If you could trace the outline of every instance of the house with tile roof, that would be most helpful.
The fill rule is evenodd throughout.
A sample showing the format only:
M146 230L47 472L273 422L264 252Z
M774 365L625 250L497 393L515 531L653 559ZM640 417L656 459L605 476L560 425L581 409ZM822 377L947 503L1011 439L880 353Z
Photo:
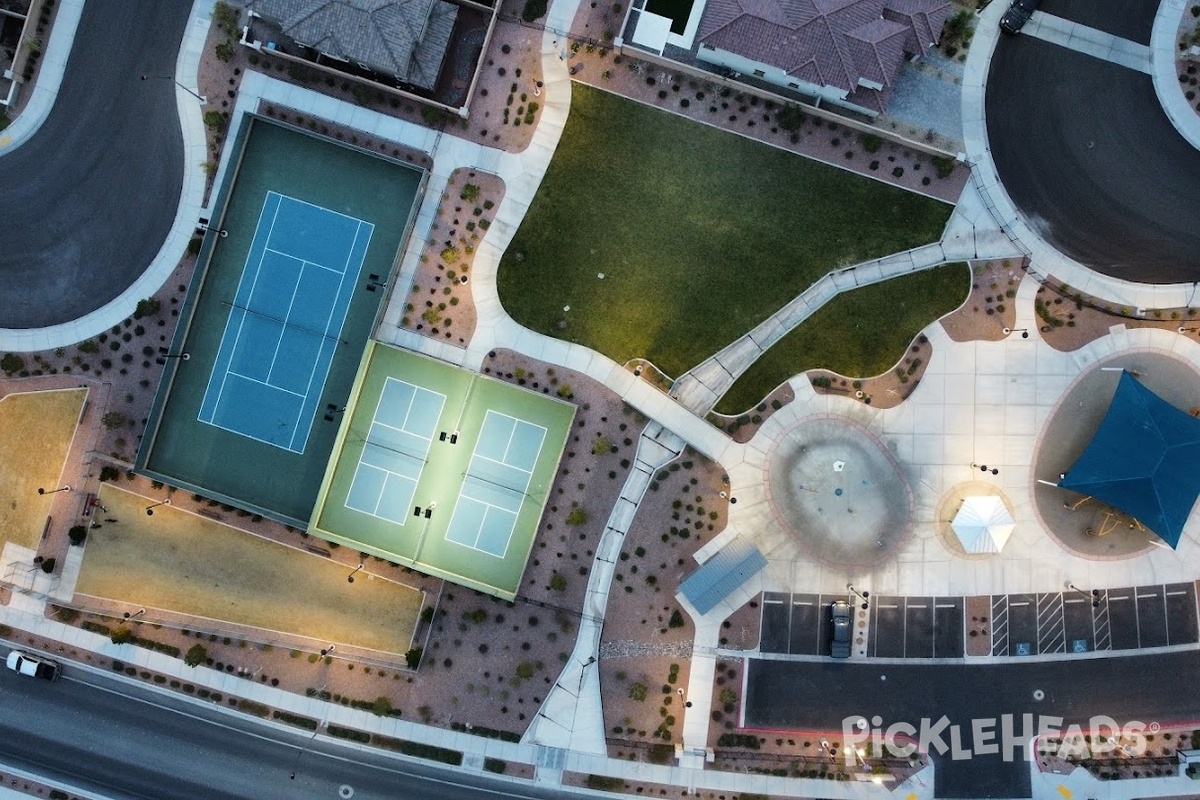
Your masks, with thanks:
M715 66L873 115L883 112L905 60L925 54L939 39L944 24L953 12L950 0L707 0L697 35L696 59Z
M249 0L248 9L256 15L277 26L281 33L301 47L311 49L326 58L351 64L398 81L425 89L433 89L451 41L459 7L444 0Z

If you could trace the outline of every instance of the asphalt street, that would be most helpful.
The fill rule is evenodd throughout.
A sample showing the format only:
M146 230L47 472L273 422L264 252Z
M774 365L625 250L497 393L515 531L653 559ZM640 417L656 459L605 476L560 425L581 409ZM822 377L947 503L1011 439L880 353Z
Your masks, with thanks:
M746 673L745 724L749 729L841 731L847 717L882 718L881 728L903 720L919 729L923 718L934 724L943 716L960 728L964 749L973 749L972 719L1000 720L1003 714L1014 715L1016 731L1022 731L1022 716L1061 717L1063 726L1074 723L1086 726L1091 717L1105 714L1123 725L1135 720L1145 723L1191 723L1200 718L1200 697L1180 687L1200 666L1200 650L1139 656L982 664L822 663L750 659ZM1029 796L1029 766L1018 749L1016 760L1006 762L1000 754L952 758L952 752L935 756L935 795L940 798L1004 798ZM947 729L940 737L949 746L952 737ZM1034 699L1035 689L1044 692L1043 700Z
M91 676L68 665L64 679L52 684L0 670L0 762L110 798L196 799L217 800L240 798L332 798L347 785L357 800L403 797L418 800L493 800L498 794L518 798L565 797L563 789L542 789L502 782L463 770L415 764L388 757L378 751L353 750L286 729L282 732L170 696L164 697L140 685L119 684L108 675ZM99 682L105 689L77 682L80 677ZM147 697L170 708L144 702Z
M0 275L5 289L0 295L0 328L34 328L71 321L108 303L131 285L149 266L165 240L177 210L183 179L183 144L173 79L175 63L192 3L187 0L87 0L58 97L47 119L33 137L0 159ZM158 76L142 82L141 75Z
M1002 37L996 48L986 86L986 118L990 149L1001 181L1026 220L1053 246L1072 258L1103 273L1123 279L1153 283L1193 282L1200 279L1200 228L1194 224L1200 213L1200 154L1178 134L1162 110L1148 75L1023 35ZM1133 13L1125 15L1125 3L1093 3L1088 18L1104 13L1115 22L1095 27L1124 28L1145 16L1145 0L1138 0ZM1146 35L1131 38L1148 41L1149 21L1141 20ZM1054 13L1055 3L1046 2L1046 13ZM1062 1L1072 9L1084 3Z
M1038 7L1042 12L1104 31L1109 34L1145 45L1149 44L1154 17L1160 5L1159 0L1121 0L1117 2L1097 2L1093 0L1042 0Z

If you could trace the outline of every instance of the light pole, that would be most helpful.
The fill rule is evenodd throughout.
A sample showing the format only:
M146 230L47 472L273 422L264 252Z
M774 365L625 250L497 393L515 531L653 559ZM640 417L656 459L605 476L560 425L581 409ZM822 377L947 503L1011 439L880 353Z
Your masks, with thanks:
M156 359L156 362L160 365L164 365L167 359L179 359L183 361L186 361L190 360L190 354L185 352L181 353L170 353L168 348L160 346L159 349L159 355Z
M328 647L320 650L320 656L324 657L335 652L336 648L335 644L330 644Z
M131 614L130 612L124 612L123 616L125 620L130 620L131 618L135 618L144 614L146 610L144 607Z
M869 591L859 592L853 585L848 583L846 587L848 591L859 597L863 601L861 605L863 610L867 610L869 607Z
M355 570L350 573L347 578L348 583L354 583L354 575L358 572L364 569L364 563L359 563Z
M164 505L168 506L172 504L170 498L168 498L153 504L149 506L145 509L147 516L153 516L153 509Z
M1005 336L1012 334L1010 333L1021 332L1021 338L1025 339L1029 339L1029 332L1027 328L1011 329L1006 327L1002 329Z
M142 74L140 80L145 81L152 79L169 80L173 82L180 88L187 92L204 104L208 103L206 97L200 95L195 91L187 87L182 84L172 76L168 75L152 75Z
M47 490L42 487L37 488L38 495L46 495L66 491L71 491L72 487L69 485L65 485L61 487L51 490Z
M989 472L994 475L998 475L999 471L997 468L990 468L986 465L971 463L971 468L978 468L982 472Z
M1093 608L1097 608L1100 604L1099 594L1100 594L1099 590L1093 589L1090 594L1076 586L1068 580L1065 587L1076 592L1091 600Z

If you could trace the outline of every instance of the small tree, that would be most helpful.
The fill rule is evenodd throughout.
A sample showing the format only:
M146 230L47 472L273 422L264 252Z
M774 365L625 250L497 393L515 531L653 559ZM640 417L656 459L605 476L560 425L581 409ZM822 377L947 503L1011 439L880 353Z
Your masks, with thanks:
M588 518L585 510L581 507L575 507L568 513L566 520L566 524L572 526L577 526L586 523Z
M43 572L47 574L52 574L56 565L56 559L52 557L42 561L40 566Z
M379 696L373 701L371 711L378 716L390 716L393 710L393 706L389 698L385 696Z
M20 355L13 353L8 353L2 358L0 358L0 368L8 375L24 370L26 366L24 360Z
M409 668L414 670L418 668L422 658L423 652L423 647L416 647L407 651L405 655L406 662Z
M133 631L128 626L122 625L114 629L111 633L110 638L113 644L123 644L131 642L135 637Z
M78 546L82 545L86 538L87 532L87 528L82 525L76 525L69 529L69 536L70 544L74 546Z
M523 10L522 15L523 20L530 23L544 16L547 11L547 0L526 0Z
M560 592L564 591L567 587L567 579L560 573L554 572L549 581L549 589Z
M99 480L102 482L112 481L118 479L120 474L118 469L116 467L108 466L103 466L100 471Z
M121 411L110 411L103 414L102 421L107 430L113 430L127 425L127 417Z
M593 442L591 450L593 455L600 455L610 452L612 445L611 440L605 436L597 436Z
M147 298L138 302L133 315L136 320L156 314L161 309L161 302L153 298Z
M684 619L679 609L675 609L672 613L668 624L670 628L676 628L683 627L685 623Z
M202 644L195 644L185 653L184 662L188 667L194 667L206 661L207 657L207 650Z

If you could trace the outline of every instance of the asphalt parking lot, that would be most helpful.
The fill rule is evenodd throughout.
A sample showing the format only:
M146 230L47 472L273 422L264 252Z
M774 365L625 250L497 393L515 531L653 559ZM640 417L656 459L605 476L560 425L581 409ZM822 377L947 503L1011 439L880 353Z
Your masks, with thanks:
M760 648L764 652L798 655L830 655L830 604L837 599L847 600L845 594L829 595L824 594L786 593L765 592L763 597Z
M924 597L873 596L871 600L868 656L895 658L961 658L964 654L964 600L960 597L942 598Z
M1073 590L1057 593L996 595L992 597L991 635L993 656L1018 656L1148 648L1196 643L1200 638L1198 633L1195 584L1178 583L1097 591Z

